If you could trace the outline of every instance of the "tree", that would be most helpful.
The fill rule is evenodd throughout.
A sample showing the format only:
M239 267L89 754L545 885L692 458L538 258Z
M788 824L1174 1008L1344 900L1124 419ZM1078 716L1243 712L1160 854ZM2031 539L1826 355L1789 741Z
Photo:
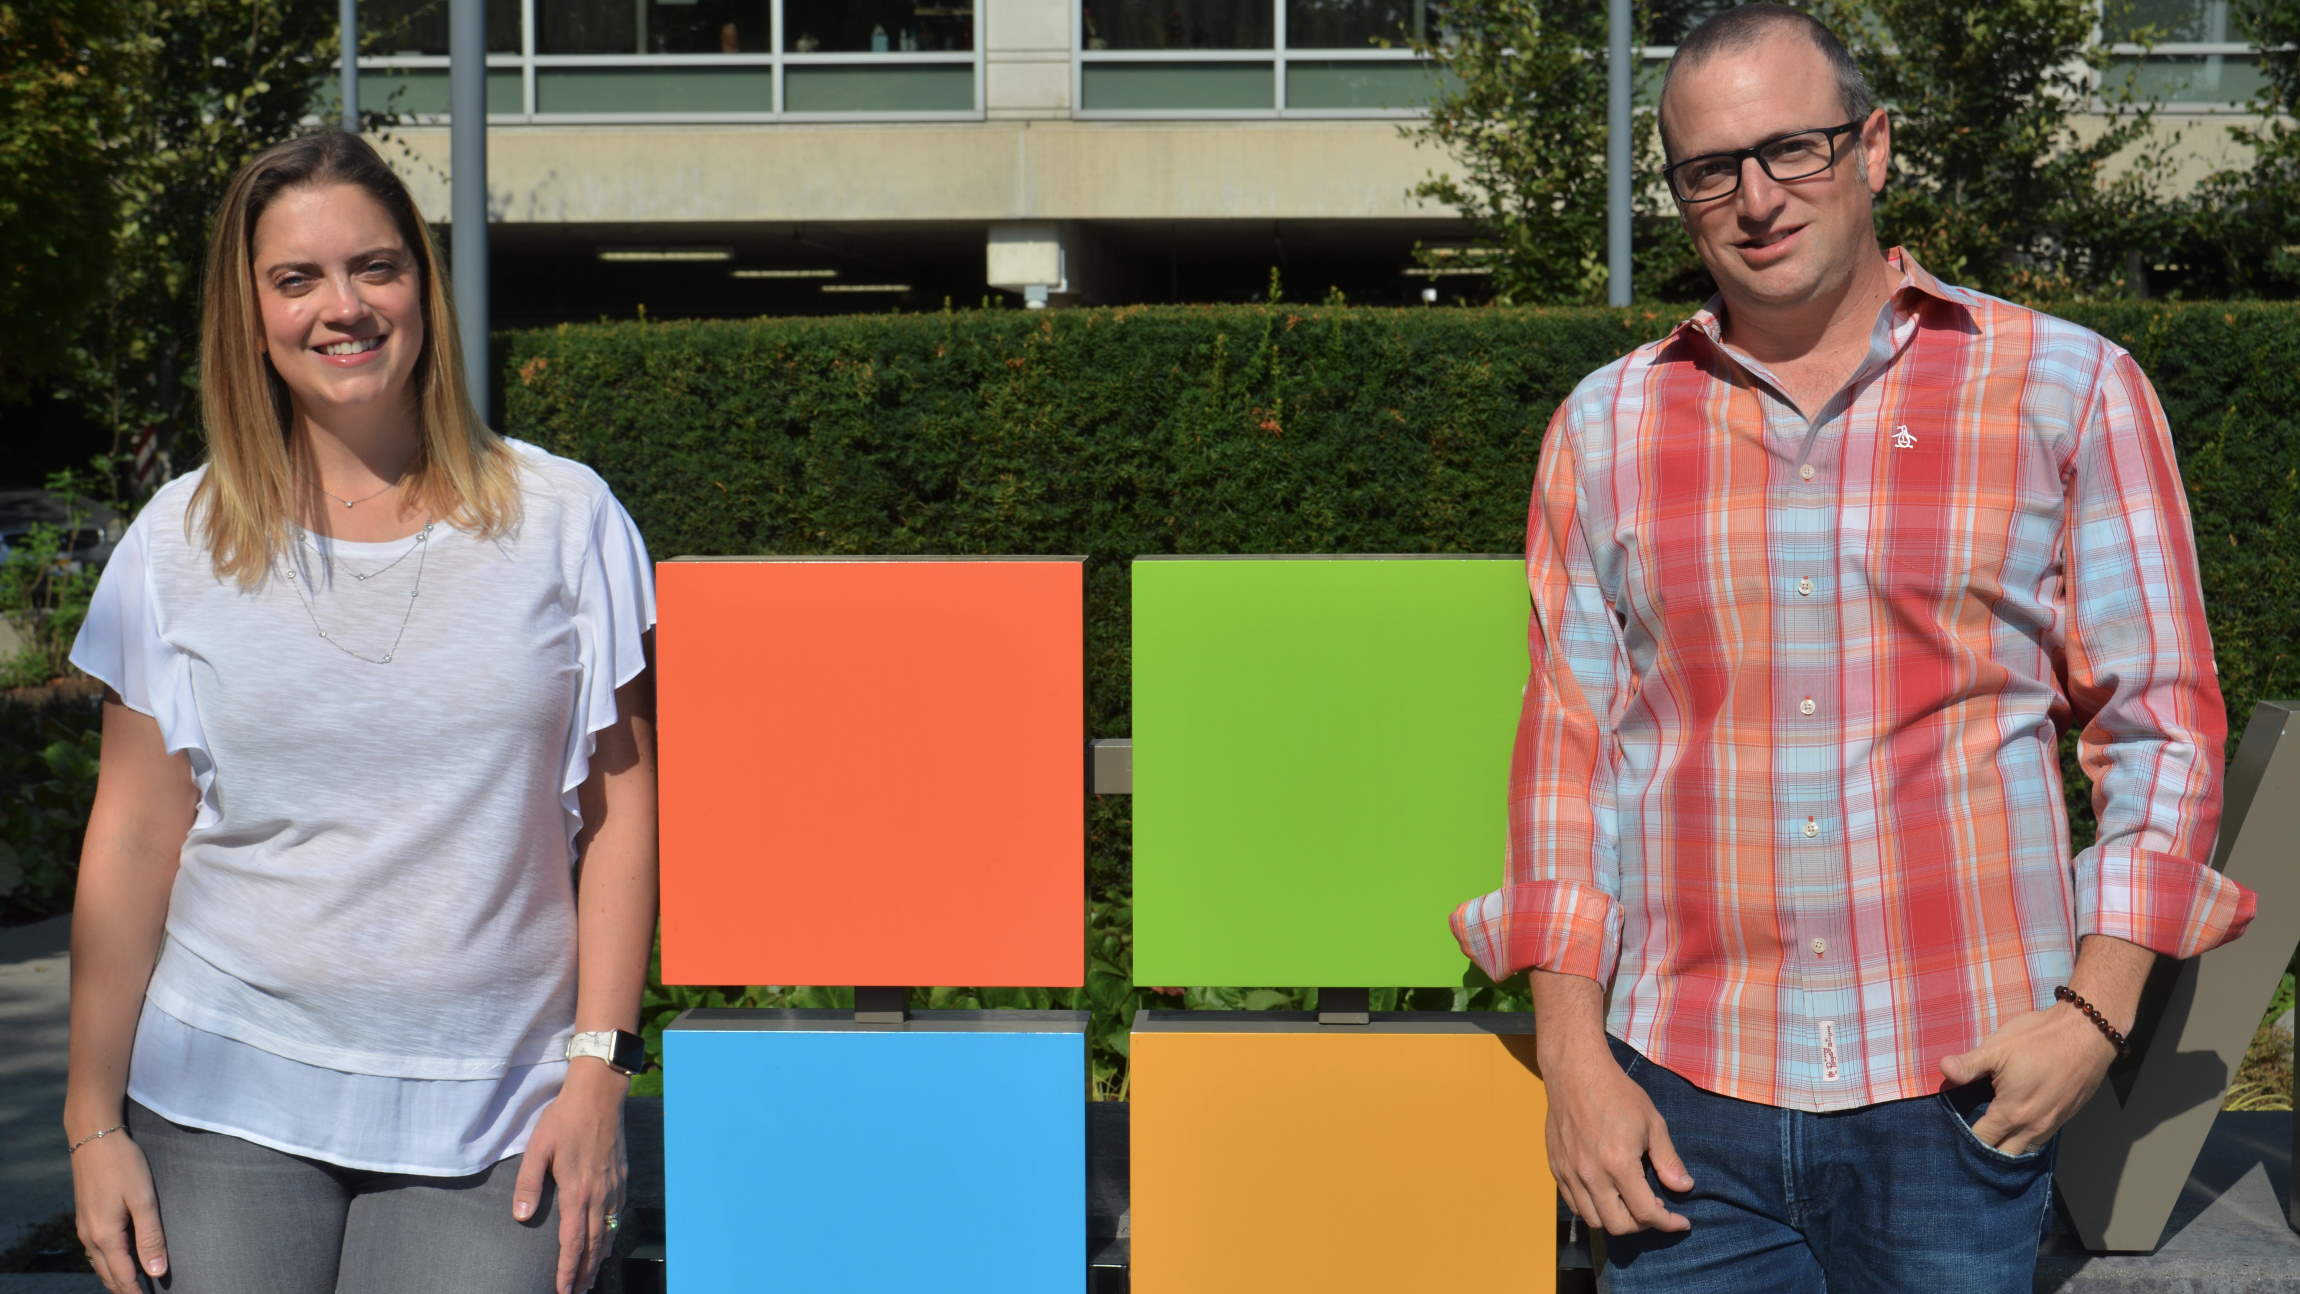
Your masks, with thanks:
M196 348L201 263L212 217L234 172L253 153L302 129L340 47L335 8L303 0L137 0L129 6L132 24L121 43L120 124L102 144L108 176L112 266L68 386L110 436L116 454L143 428L155 431L163 455L197 425Z
M2300 129L2292 120L2300 110L2300 0L2234 0L2233 27L2258 49L2256 58L2263 85L2251 102L2258 118L2229 128L2230 137L2253 151L2249 167L2227 169L2208 178L2182 207L2182 217L2167 247L2167 287L2184 294L2211 297L2261 297L2289 299L2300 295Z
M1878 208L1883 239L1905 245L1942 278L1999 293L2032 298L2118 290L2131 286L2133 263L2160 250L2173 206L2162 196L2172 157L2148 144L2153 108L2113 74L2107 49L2094 38L2099 0L2006 0L1978 7L1928 0L1807 0L1803 6L1840 34L1893 119L1893 173ZM1416 194L1457 206L1489 245L1498 295L1522 302L1596 301L1603 297L1605 250L1605 5L1554 0L1458 0L1446 7L1446 37L1423 48L1450 74L1448 87L1413 133L1454 153L1459 172L1423 182ZM1681 300L1707 290L1656 175L1661 162L1652 109L1635 113L1636 284L1639 296ZM1639 38L1673 42L1719 5L1715 0L1649 0L1635 8ZM1648 91L1661 69L1642 68ZM2295 0L2242 0L2291 7Z
M115 87L122 78L121 37L128 28L123 0L34 0L30 3L0 4L0 401L22 400L33 384L63 374L72 366L73 345L109 275L112 249L102 141L117 134L121 119Z
M210 221L233 172L253 153L304 128L336 63L340 37L335 7L301 0L32 0L0 6L0 400L21 400L34 385L81 404L117 455L137 433L151 429L164 453L196 424L195 355L201 267ZM385 114L366 114L371 128L390 120Z
M1605 300L1607 272L1607 7L1587 0L1456 0L1445 7L1442 35L1414 46L1442 69L1446 85L1431 103L1427 120L1407 129L1407 134L1450 151L1459 168L1455 175L1434 175L1416 186L1415 194L1462 210L1491 251L1486 261L1498 299L1521 303L1591 303ZM1657 183L1642 182L1633 187L1636 214L1645 236L1634 241L1633 280L1643 295L1682 276L1692 258ZM1639 106L1633 116L1636 174L1649 181L1660 165L1653 110ZM1636 6L1637 46L1655 18L1654 4Z
M1906 245L1942 279L2005 295L2032 299L2130 287L2132 262L2159 245L2169 204L2161 195L2170 151L2146 146L2154 108L2110 72L2110 57L2095 37L2098 0L2002 0L1986 5L1942 4L1937 0L1817 0L1810 9L1843 39L1866 72L1893 125L1893 176L1879 205L1879 231L1888 242Z

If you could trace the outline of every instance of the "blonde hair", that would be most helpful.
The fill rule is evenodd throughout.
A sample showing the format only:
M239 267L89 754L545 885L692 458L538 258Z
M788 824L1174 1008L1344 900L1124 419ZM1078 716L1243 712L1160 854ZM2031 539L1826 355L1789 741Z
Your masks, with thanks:
M408 471L406 501L452 525L491 538L516 526L520 509L516 462L509 448L472 407L461 369L455 320L434 244L405 186L365 141L344 131L325 131L281 142L256 155L234 176L216 218L206 261L200 333L202 411L208 445L207 472L195 491L186 525L197 524L217 577L253 588L288 544L299 496L290 394L264 351L252 260L255 224L279 194L308 186L351 183L386 209L417 265L425 339L410 378L421 443Z

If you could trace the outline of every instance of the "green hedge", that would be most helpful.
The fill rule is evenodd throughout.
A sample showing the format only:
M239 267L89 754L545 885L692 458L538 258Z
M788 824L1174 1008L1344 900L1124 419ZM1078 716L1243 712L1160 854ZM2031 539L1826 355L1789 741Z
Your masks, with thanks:
M37 919L69 909L84 828L93 800L100 746L100 692L89 686L61 685L0 691L0 926Z
M617 488L657 553L1082 553L1088 555L1089 721L1096 736L1128 733L1127 558L1158 553L1517 552L1540 434L1552 409L1581 376L1678 321L1661 310L1413 310L1268 305L572 326L506 335L506 426L514 433L592 464ZM2155 380L2172 420L2195 517L2223 685L2238 728L2256 700L2300 692L2300 308L2276 304L2133 304L2070 306L2059 311L2127 345ZM1123 886L1124 822L1099 805L1093 851L1100 890Z
M1267 305L576 326L502 336L508 430L597 467L636 516L655 554L1082 553L1088 556L1089 725L1096 736L1128 734L1128 558L1161 553L1512 552L1521 549L1528 492L1547 415L1582 375L1677 322L1658 310L1400 310ZM2300 694L2300 394L2300 307L2128 305L2065 311L2130 347L2158 381L2174 425L2195 513L2224 688L2239 725L2256 699ZM1178 1000L1131 987L1127 800L1108 796L1088 817L1094 892L1085 990L938 990L920 1001L937 1006L1075 1006L1091 1008L1094 1093L1124 1099L1129 1020L1139 1006L1298 1008L1311 1004L1302 990L1187 988ZM684 1006L829 1004L823 989L656 987L646 1001L649 1041ZM1462 990L1376 990L1377 1009L1525 1009L1522 985L1495 988L1473 974ZM2083 779L2071 776L2072 818L2082 840L2090 837Z

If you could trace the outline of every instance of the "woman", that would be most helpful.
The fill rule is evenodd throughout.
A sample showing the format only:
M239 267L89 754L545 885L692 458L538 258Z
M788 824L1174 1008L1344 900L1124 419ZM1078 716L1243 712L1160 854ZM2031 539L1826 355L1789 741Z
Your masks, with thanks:
M625 512L587 468L492 434L469 407L438 259L404 186L358 137L333 132L289 141L256 156L232 182L210 241L201 337L207 465L163 488L134 522L107 568L72 658L107 685L100 780L82 858L73 932L70 1065L65 1116L81 1238L109 1290L129 1294L147 1274L172 1294L583 1290L604 1258L625 1181L620 1119L655 916L655 792L645 659L654 608L645 551Z

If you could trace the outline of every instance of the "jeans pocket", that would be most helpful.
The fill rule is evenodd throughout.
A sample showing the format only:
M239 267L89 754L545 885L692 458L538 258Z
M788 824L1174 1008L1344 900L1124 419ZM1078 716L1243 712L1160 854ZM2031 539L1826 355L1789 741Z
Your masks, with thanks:
M1613 1057L1623 1070L1624 1074L1634 1079L1637 1070L1644 1061L1644 1057L1629 1045L1608 1033L1607 1042Z
M1937 1093L1936 1100L1943 1114L1954 1123L1963 1141L1978 1154L1994 1164L2013 1167L2025 1167L2041 1163L2050 1140L2035 1145L2019 1155L2010 1154L1986 1143L1975 1133L1974 1126L1986 1112L1993 1100L1993 1089L1985 1080Z

